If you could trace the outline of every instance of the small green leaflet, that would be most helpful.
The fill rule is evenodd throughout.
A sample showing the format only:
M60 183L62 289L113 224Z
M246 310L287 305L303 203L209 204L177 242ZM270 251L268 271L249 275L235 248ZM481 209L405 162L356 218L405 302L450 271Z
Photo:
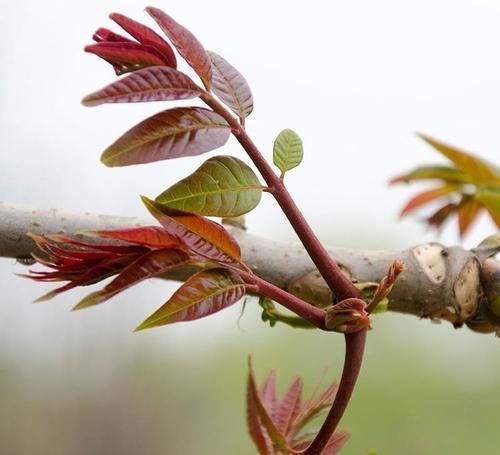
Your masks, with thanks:
M229 156L216 156L206 161L193 173L167 189L157 197L156 201L170 208L207 216L228 217L233 217L241 215L250 211L257 206L260 201L262 192L262 186L252 169L239 159Z
M290 129L285 129L279 133L274 143L273 150L273 163L281 170L282 174L294 168L300 164L303 158L303 146L302 141L296 132Z

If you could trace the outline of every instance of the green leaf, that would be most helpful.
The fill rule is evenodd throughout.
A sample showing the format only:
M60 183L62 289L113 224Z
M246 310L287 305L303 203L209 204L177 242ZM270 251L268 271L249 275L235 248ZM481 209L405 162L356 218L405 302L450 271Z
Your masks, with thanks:
M207 216L230 217L238 216L248 212L257 206L261 199L262 187L252 169L239 159L229 156L216 156L206 161L193 173L172 186L157 197L156 201L171 208Z
M196 156L220 147L227 142L230 132L229 125L220 115L210 110L198 107L181 107L163 111L143 121L132 128L105 150L101 158L102 162L108 166L122 166L145 163L187 156Z
M176 322L195 320L217 312L235 303L243 297L247 286L238 275L224 268L214 268L202 271L190 277L172 296L167 302L139 326L136 331L160 326Z
M470 176L473 183L478 184L500 183L500 170L495 166L476 156L437 140L427 135L419 134L419 136L434 148L453 162L456 166L459 169L469 176Z
M86 106L94 106L106 103L119 103L140 102L161 101L191 99L200 95L203 91L188 76L172 68L165 66L154 66L138 70L116 81L97 91L86 96L81 102Z
M212 64L212 90L233 112L241 118L246 118L253 111L253 96L246 80L237 70L222 57L214 52L207 51Z
M281 170L282 174L294 168L300 164L303 158L303 145L301 140L297 133L290 129L285 129L279 133L274 143L273 152L273 163Z

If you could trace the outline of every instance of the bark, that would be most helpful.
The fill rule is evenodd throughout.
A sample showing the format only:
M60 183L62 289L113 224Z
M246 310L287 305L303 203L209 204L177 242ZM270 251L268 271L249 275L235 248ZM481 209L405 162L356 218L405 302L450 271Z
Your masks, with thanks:
M438 243L428 243L397 251L367 251L338 248L328 251L350 279L357 283L377 283L385 276L390 264L395 260L403 262L406 268L389 295L388 310L425 318L444 319L459 327L466 324L475 331L500 333L500 261L487 255L465 249L459 246L447 247ZM317 306L324 307L332 303L334 297L303 248L296 244L287 244L257 237L238 227L226 226L241 246L244 261L262 278ZM74 235L81 230L104 229L156 224L154 222L136 218L80 213L66 213L55 209L41 210L0 202L0 256L28 260L35 249L33 242L26 235L27 231L38 234L59 233ZM172 279L183 280L192 273L194 269L182 269L167 277Z

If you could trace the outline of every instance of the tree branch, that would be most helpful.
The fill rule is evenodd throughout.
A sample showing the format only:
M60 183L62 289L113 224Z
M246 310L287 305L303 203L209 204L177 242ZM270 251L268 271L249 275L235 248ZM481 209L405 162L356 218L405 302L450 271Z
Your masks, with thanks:
M339 248L328 251L348 278L358 283L379 282L385 275L391 262L396 259L403 262L407 268L398 279L389 296L388 310L425 318L444 319L458 326L465 324L477 331L495 332L500 326L500 318L491 318L491 314L484 315L486 305L500 296L500 261L492 258L480 262L474 253L458 246L446 247L437 243L429 243L397 251L367 251ZM330 305L334 297L303 248L297 244L277 242L252 235L240 228L226 226L240 244L244 260L258 276L319 307ZM38 234L51 233L73 234L83 230L95 230L156 224L153 220L85 213L68 213L53 209L44 210L25 207L0 201L0 257L27 259L35 249L34 243L26 235L27 231ZM177 271L167 278L183 280L195 271L191 268Z

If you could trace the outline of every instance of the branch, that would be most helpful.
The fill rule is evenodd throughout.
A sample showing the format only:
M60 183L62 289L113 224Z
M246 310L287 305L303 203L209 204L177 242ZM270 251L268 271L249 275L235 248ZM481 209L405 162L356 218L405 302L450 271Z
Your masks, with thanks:
M349 279L358 283L379 282L385 275L391 262L396 259L403 262L407 268L398 279L389 296L388 310L417 316L422 318L445 319L458 327L465 323L474 330L492 332L500 328L500 321L484 320L484 305L497 299L500 294L500 261L493 258L480 261L474 253L458 246L446 247L438 243L428 243L402 250L386 251L367 251L339 248L328 251ZM333 301L334 297L303 248L293 243L283 243L257 237L239 228L227 226L240 245L244 260L258 276L319 307L327 306ZM80 213L68 213L53 209L44 210L25 207L15 204L0 202L0 257L27 259L35 249L34 244L26 235L27 231L38 234L51 233L73 234L83 230L96 230L154 224L154 222L136 218ZM182 281L196 270L185 269L167 277Z

